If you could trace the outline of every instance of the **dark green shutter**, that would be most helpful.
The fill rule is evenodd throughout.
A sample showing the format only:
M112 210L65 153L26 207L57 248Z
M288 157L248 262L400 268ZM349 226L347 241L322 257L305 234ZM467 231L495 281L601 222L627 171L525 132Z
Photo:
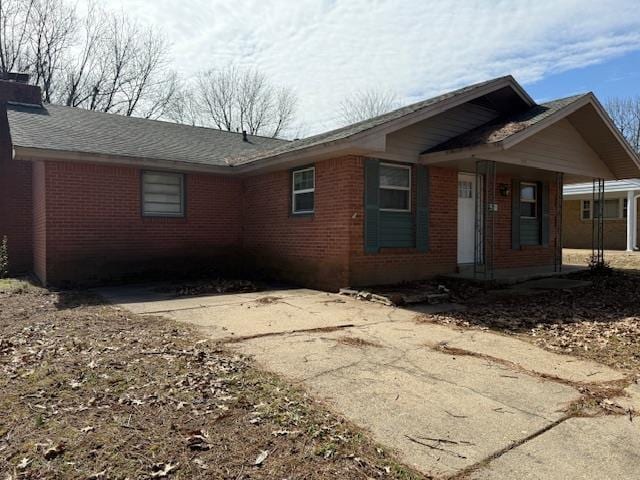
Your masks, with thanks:
M417 184L416 195L417 199L416 208L416 246L419 251L427 252L429 246L429 194L430 188L429 181L429 173L428 168L422 165L417 165Z
M520 182L517 180L513 180L512 183L512 249L520 249Z
M540 197L541 211L541 224L540 228L541 236L541 244L544 246L549 246L549 231L550 227L549 216L549 182L541 182L539 185L539 190L541 193Z
M380 224L379 199L379 160L375 159L366 159L364 164L365 172L365 190L364 195L365 209L364 230L365 252L370 253L377 253L379 249Z

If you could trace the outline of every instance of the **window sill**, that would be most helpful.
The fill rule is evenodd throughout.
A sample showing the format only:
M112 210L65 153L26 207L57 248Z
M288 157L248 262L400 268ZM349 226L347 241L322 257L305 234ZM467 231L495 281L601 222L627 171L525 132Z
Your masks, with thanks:
M292 212L289 214L289 218L310 218L314 217L315 213L316 212L306 212L296 213Z
M144 215L144 214L140 217L144 220L153 221L159 220L180 221L186 221L187 219L186 215L177 216L167 215Z

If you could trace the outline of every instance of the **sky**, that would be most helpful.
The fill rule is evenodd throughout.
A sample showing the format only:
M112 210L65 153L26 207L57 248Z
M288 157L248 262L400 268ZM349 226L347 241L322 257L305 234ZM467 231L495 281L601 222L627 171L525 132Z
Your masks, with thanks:
M172 64L186 79L202 70L224 66L230 63L256 68L269 76L274 84L291 87L299 98L297 131L304 136L340 126L339 105L342 99L359 90L373 88L395 92L403 105L472 83L507 74L513 74L537 101L542 101L592 90L602 99L617 95L640 95L640 6L637 0L247 0L104 0L107 6L122 10L142 23L156 26L172 44Z

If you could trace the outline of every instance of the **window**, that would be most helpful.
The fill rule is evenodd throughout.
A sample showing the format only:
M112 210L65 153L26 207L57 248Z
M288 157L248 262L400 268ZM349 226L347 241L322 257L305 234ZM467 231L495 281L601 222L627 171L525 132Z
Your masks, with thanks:
M386 211L407 212L411 210L410 200L411 188L411 167L398 165L384 164L380 164L380 199L379 197L380 210Z
M618 198L616 199L605 199L604 203L603 214L603 219L622 219L627 217L627 198ZM598 211L599 203L598 201L593 202L590 200L582 200L581 217L582 220L589 220L593 218L596 211ZM592 204L595 204L595 209L592 209Z
M458 197L464 199L471 199L473 194L473 186L472 182L468 181L459 181L458 184Z
M143 172L142 177L142 193L143 215L148 216L163 216L180 217L184 216L184 174L160 172Z
M537 185L532 183L522 183L520 191L520 214L521 218L537 218Z
M292 212L295 214L299 214L314 213L315 176L315 168L313 167L293 171L292 178Z

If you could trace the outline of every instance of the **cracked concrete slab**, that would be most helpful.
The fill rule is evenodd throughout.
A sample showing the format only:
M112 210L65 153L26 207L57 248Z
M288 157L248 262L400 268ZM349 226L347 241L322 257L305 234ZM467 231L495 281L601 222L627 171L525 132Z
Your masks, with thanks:
M640 384L636 383L633 383L623 390L626 396L616 398L615 403L628 410L634 411L640 414Z
M359 347L340 342L346 332L305 333L249 340L233 346L243 353L253 355L261 365L294 381L302 383L318 395L326 399L355 423L370 430L378 441L397 450L403 461L431 474L448 475L481 461L496 451L553 423L564 415L563 408L580 395L571 387L539 379L482 359L465 356L457 357L435 351L415 341L406 341L413 328L426 328L406 323L391 333L385 324L361 326L348 331L348 335L367 341L371 346Z
M552 377L556 377L570 382L583 383L606 382L620 380L626 377L620 372L598 363L546 351L530 343L511 337L478 330L472 330L460 331L458 335L451 335L450 331L441 328L430 328L431 342L435 346L439 343L453 349L465 350L477 354L498 358L505 361L514 363L529 371Z
M125 287L97 291L111 301L138 314L159 315L199 326L211 338L229 342L229 347L252 356L265 368L286 377L327 400L348 419L371 431L377 441L397 451L399 458L428 474L451 476L470 468L477 478L630 478L628 461L637 462L627 450L627 444L637 448L638 431L621 420L630 423L627 417L604 417L600 419L566 419L565 408L580 396L576 384L620 380L622 374L603 365L549 352L516 338L479 330L464 330L419 320L426 318L417 312L306 289L284 289L248 293L176 298L154 286ZM640 388L636 384L627 388L628 396L614 399L618 403L640 410ZM615 472L626 475L621 477L592 476L605 469L596 462L613 462ZM623 453L613 447L616 441L624 444ZM595 446L608 451L598 452Z
M476 480L511 479L530 480L585 479L612 480L640 478L640 422L636 421L631 422L628 417L571 418L519 447L509 451L471 474L470 478Z
M172 298L170 293L159 291L157 286L101 288L97 292L111 302L138 314L159 315L200 326L213 338L219 339L270 334L274 333L372 323L381 321L408 320L415 317L415 313L364 302L346 297L307 289L283 289L246 293Z

